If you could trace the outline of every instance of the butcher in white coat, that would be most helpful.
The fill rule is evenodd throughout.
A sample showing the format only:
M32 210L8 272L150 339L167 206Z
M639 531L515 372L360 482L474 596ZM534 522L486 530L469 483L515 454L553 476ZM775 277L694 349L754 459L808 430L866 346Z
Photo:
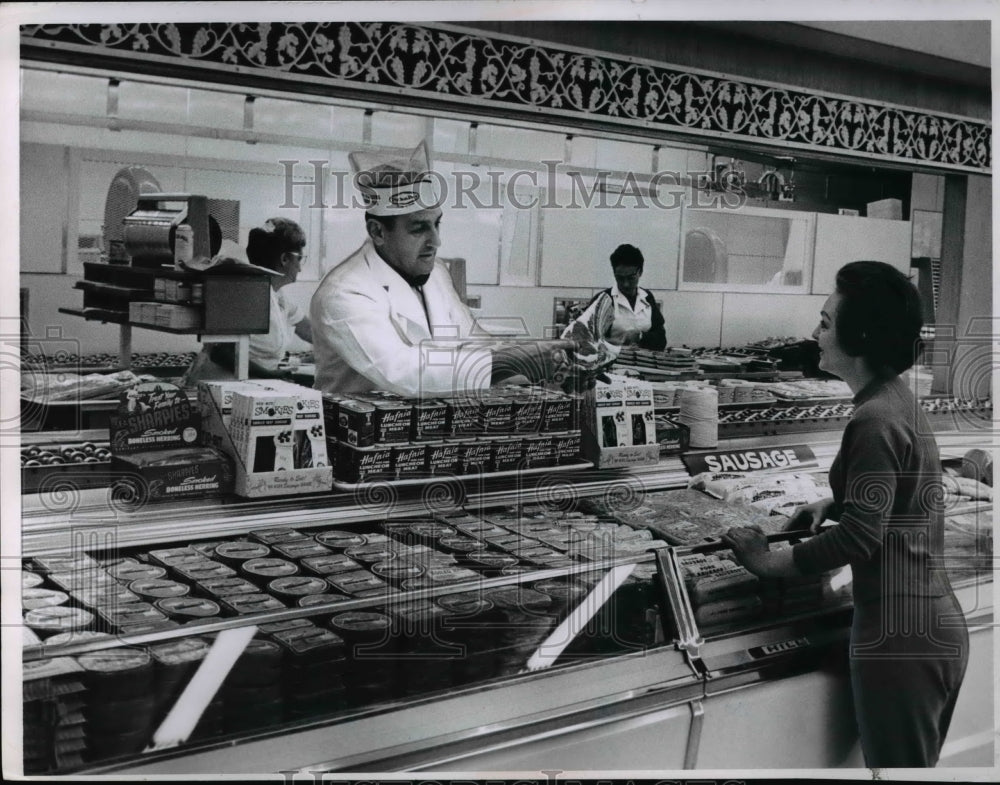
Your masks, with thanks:
M492 353L484 345L466 342L474 333L474 318L455 290L446 266L437 260L442 214L436 181L428 175L426 148L422 142L408 159L398 160L362 153L350 154L356 183L366 204L365 222L368 236L364 244L325 276L311 300L310 311L316 367L315 387L327 392L353 393L379 389L409 396L461 393L490 386L492 371Z

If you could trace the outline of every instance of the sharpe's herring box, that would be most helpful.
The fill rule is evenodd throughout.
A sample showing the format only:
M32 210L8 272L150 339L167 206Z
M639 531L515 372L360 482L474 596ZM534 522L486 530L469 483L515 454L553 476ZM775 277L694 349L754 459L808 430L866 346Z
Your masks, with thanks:
M123 472L122 480L114 484L113 493L116 499L137 502L201 497L232 492L234 480L231 460L214 448L201 446L139 452L112 457L112 467Z
M652 389L638 389L644 385L634 380L611 377L611 383L600 382L585 394L581 403L581 442L583 457L593 462L596 468L614 468L638 465L655 465L659 460L659 445L655 439L655 424L652 415L647 423L646 413L652 414ZM634 415L636 419L636 427L631 423ZM633 439L641 439L641 443L633 443Z
M235 493L250 498L305 493L327 492L332 489L333 471L327 452L322 402L317 391L284 382L280 384L238 382L203 385L201 399L206 430L215 444L234 459ZM231 407L226 425L224 408L228 403Z
M176 386L163 382L138 385L122 394L118 410L111 419L110 436L113 469L118 475L112 484L112 494L116 501L138 503L163 499L202 497L232 492L233 470L229 459L217 450L199 443L201 415L185 393Z

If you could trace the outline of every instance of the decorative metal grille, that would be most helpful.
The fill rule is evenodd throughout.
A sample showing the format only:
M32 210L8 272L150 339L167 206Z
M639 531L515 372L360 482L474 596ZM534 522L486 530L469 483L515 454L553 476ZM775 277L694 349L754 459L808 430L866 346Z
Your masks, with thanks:
M145 60L190 68L199 78L216 79L227 70L295 82L372 92L449 103L579 118L682 138L721 139L966 171L988 172L991 165L991 125L986 122L715 74L495 35L489 36L448 25L325 22L321 23L172 23L49 25L22 26L22 56L85 62L91 57L118 57L138 63Z

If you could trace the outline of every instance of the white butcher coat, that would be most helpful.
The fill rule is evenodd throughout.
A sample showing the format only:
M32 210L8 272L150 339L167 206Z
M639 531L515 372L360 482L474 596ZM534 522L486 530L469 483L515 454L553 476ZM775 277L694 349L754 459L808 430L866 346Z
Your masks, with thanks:
M426 317L420 295L378 255L370 239L323 278L312 298L310 312L316 368L315 387L328 393L352 393L381 389L408 396L453 394L489 387L492 370L491 351L484 345L462 345L474 332L474 318L456 293L447 268L438 260L423 290L427 308Z

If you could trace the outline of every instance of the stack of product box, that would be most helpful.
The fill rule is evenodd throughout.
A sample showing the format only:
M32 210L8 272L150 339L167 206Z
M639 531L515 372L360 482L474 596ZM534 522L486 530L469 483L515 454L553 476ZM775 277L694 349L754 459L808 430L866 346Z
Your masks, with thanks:
M152 302L130 302L129 307L129 321L138 324L144 324L178 330L194 330L202 327L202 312L200 308L176 303Z
M321 392L282 380L203 382L199 389L199 400L202 407L204 428L210 442L235 458L235 493L252 497L329 491L332 486L332 467L327 452L326 432Z
M112 468L116 474L112 487L112 497L121 502L155 501L165 499L194 498L229 493L232 489L233 475L229 459L219 451L200 443L201 414L181 389L165 382L139 384L121 394L118 410L111 417L109 430Z
M388 392L374 392L343 397L324 393L323 407L328 437L328 452L334 459L336 481L354 484L380 480L394 480L504 472L572 464L579 462L580 440L577 397L540 388L513 387L488 389L479 396L426 399L407 399Z
M650 383L619 376L609 376L609 383L599 382L585 397L581 413L583 455L599 468L654 464L658 462L660 446L657 440L653 389Z

